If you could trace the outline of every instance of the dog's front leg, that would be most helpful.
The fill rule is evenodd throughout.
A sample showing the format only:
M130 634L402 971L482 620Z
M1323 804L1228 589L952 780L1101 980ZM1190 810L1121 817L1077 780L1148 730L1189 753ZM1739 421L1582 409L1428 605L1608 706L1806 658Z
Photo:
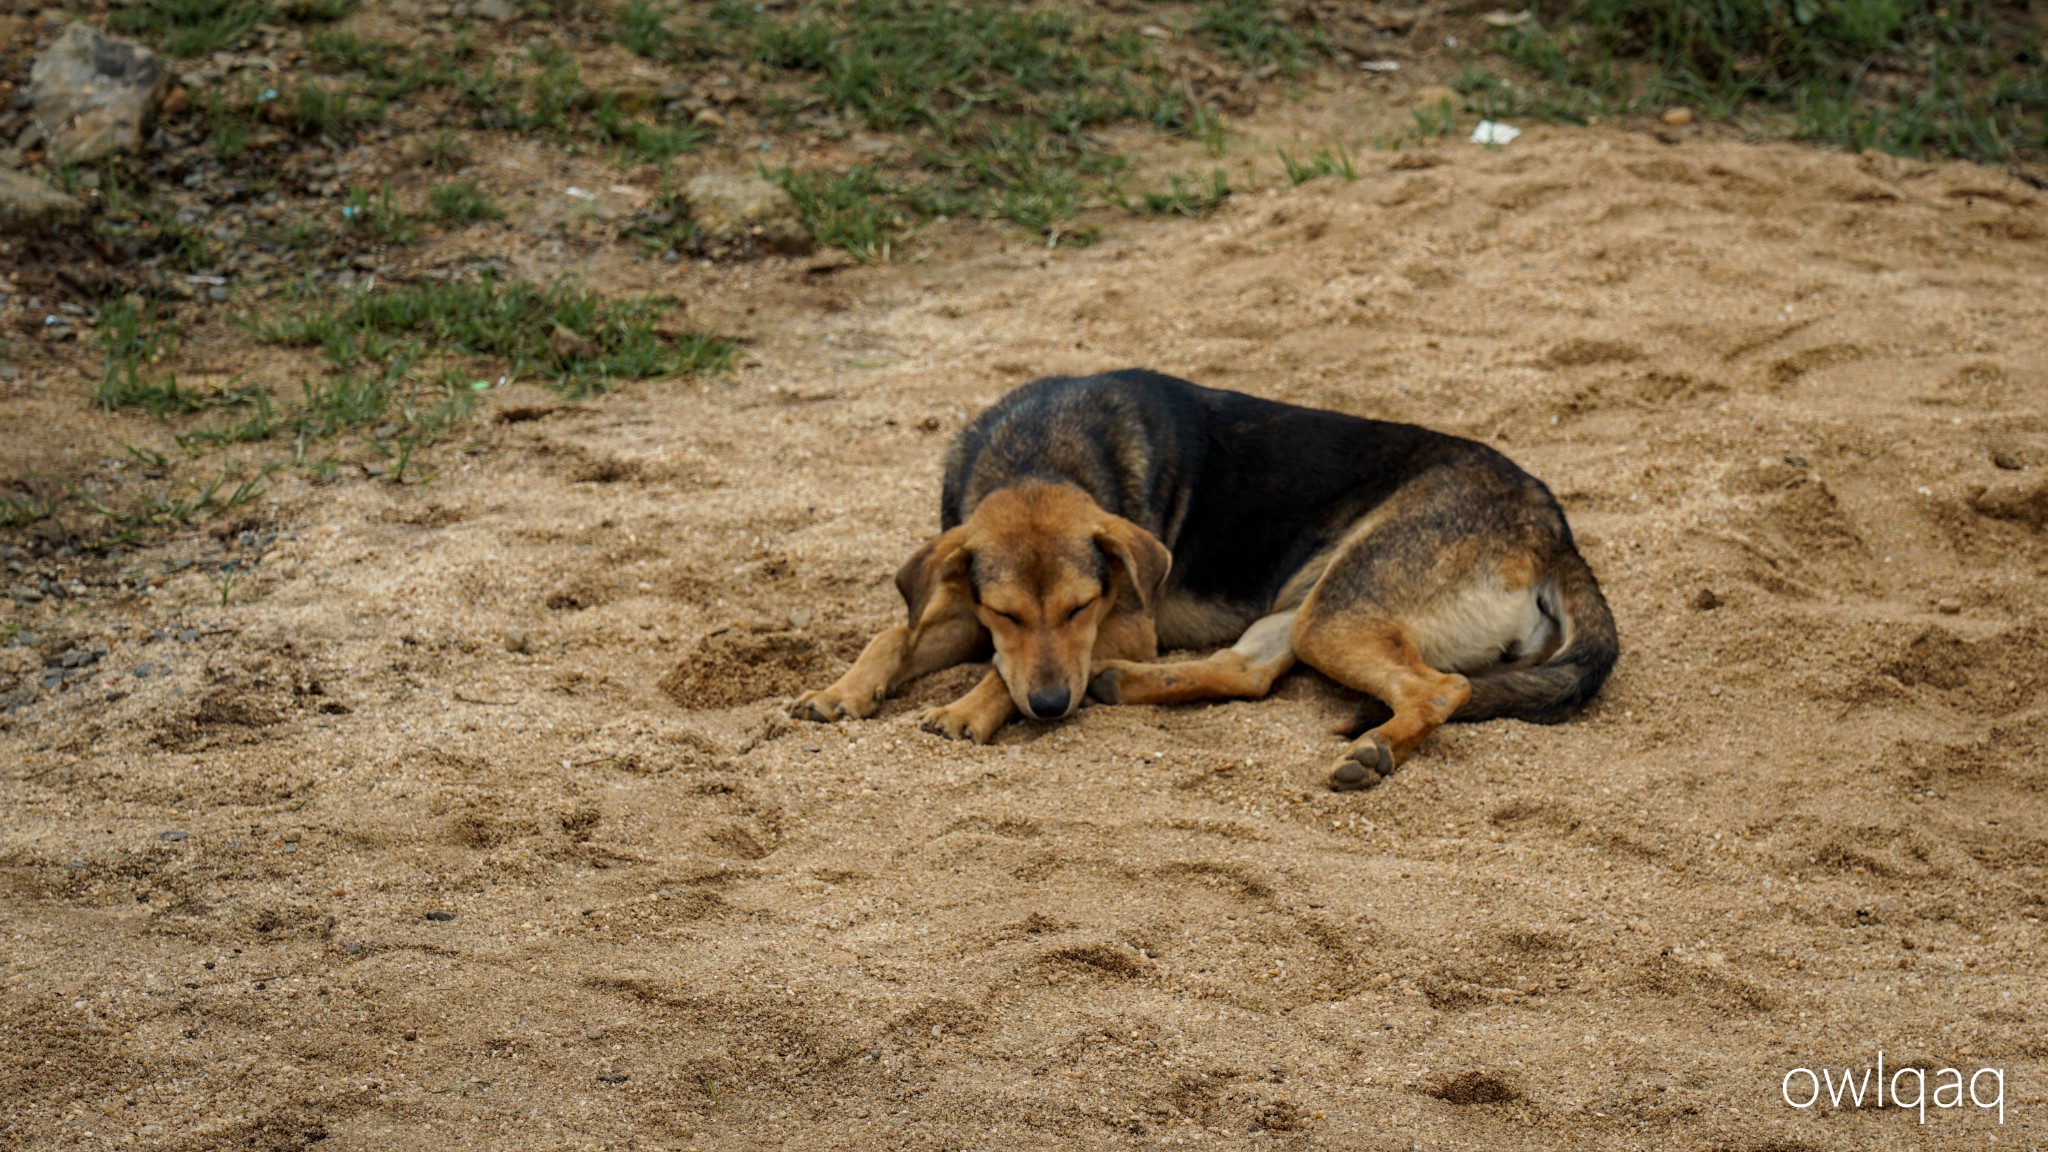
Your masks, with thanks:
M987 643L985 632L971 616L934 621L914 631L907 624L885 630L868 643L849 671L827 688L808 693L798 699L790 711L798 718L827 722L843 718L864 718L872 716L888 693L912 678L976 658Z
M1016 714L1016 707L1006 684L999 673L991 669L975 688L951 703L925 710L921 725L927 730L953 739L968 738L977 743L988 743L999 728Z

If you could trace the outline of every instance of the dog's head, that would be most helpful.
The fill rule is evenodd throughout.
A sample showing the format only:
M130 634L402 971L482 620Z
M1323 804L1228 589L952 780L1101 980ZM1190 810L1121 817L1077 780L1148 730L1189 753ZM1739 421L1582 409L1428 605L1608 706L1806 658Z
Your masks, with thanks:
M1145 528L1105 511L1081 489L1067 484L1029 483L996 490L981 501L966 521L923 546L899 571L897 579L914 631L948 616L971 613L993 640L994 662L1018 708L1027 716L1046 719L1068 716L1086 696L1097 639L1105 627L1141 628L1149 640L1154 601L1171 565L1167 548Z

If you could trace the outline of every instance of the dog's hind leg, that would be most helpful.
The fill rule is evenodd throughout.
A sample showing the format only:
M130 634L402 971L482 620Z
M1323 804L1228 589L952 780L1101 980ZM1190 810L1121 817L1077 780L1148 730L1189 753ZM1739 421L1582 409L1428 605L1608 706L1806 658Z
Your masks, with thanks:
M910 679L983 656L988 648L988 635L971 616L931 622L913 634L909 625L899 625L886 630L869 642L848 672L827 688L807 693L796 701L790 712L798 718L827 722L843 718L863 718L873 715L886 695Z
M1196 661L1168 663L1106 661L1090 682L1090 697L1108 704L1171 704L1218 698L1254 698L1264 696L1278 678L1297 662L1291 639L1296 612L1292 610L1265 616L1251 625L1233 646Z
M1310 615L1307 605L1294 637L1303 661L1340 683L1373 696L1391 708L1392 716L1353 741L1330 773L1330 785L1337 790L1358 790L1374 787L1405 761L1422 739L1439 727L1470 697L1471 687L1464 675L1441 672L1424 662L1408 629L1394 618L1360 611Z

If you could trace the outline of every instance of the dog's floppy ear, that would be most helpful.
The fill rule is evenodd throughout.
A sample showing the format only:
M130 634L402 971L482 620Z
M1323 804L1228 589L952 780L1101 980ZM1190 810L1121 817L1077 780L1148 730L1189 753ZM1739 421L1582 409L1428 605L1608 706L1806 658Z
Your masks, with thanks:
M1113 572L1120 572L1135 593L1141 611L1149 615L1153 611L1155 599L1171 568L1171 553L1151 532L1128 520L1112 516L1097 530L1096 540Z
M970 556L963 528L956 527L925 543L902 565L896 576L896 585L907 606L910 628L918 628L928 612L945 598L943 593L949 588L963 594L966 590L967 566Z

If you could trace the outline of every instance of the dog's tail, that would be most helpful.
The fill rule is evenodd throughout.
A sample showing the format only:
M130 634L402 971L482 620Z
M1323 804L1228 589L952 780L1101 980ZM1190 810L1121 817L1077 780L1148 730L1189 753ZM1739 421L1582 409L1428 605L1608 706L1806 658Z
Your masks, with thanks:
M1537 593L1546 611L1559 621L1565 635L1558 651L1540 665L1473 676L1471 699L1450 718L1454 722L1473 722L1506 717L1537 723L1556 723L1570 717L1594 696L1607 678L1620 652L1615 622L1592 572L1575 550L1566 549Z
M1576 552L1566 549L1536 592L1544 612L1556 620L1564 635L1558 650L1540 665L1472 675L1470 700L1449 718L1453 722L1475 722L1505 717L1546 724L1567 720L1598 692L1619 656L1619 641L1613 617L1591 570ZM1382 703L1369 697L1350 727L1341 731L1352 738L1387 721L1392 712Z

